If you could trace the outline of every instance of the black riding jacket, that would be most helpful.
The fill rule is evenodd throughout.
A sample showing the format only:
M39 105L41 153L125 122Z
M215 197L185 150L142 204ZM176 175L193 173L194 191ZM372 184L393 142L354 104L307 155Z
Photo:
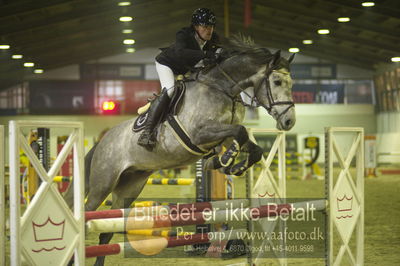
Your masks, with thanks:
M165 65L171 68L174 74L184 74L196 65L199 61L205 57L205 52L210 50L215 52L218 47L219 39L218 35L214 32L213 32L211 40L207 41L202 50L201 49L195 37L196 33L194 27L185 27L176 33L176 40L174 44L167 48L161 48L162 52L156 56L156 61L161 64Z

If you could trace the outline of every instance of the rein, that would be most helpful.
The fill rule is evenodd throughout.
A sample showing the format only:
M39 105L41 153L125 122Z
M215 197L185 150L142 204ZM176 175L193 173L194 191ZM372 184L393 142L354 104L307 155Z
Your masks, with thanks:
M278 119L287 112L290 108L294 106L294 101L274 101L272 94L271 88L269 84L269 76L273 73L271 72L277 71L273 68L269 69L268 71L258 86L254 90L254 96L249 95L246 91L247 87L243 88L242 85L245 84L250 83L254 85L253 82L247 79L237 82L217 63L216 65L219 71L232 83L240 89L240 93L239 94L243 92L245 94L252 100L250 105L242 101L240 102L245 106L253 106L253 103L255 103L255 107L259 107L261 106L265 108L270 115L274 106L283 105L289 105L284 111L280 113L276 119ZM267 92L268 106L265 105L259 102L256 96L257 93L262 86L263 82L266 82ZM236 97L229 94L226 91L222 90L228 96L233 99Z
M241 85L246 82L240 81L241 82L237 82L217 63L216 65L218 69L230 82L234 84L233 86L238 86L240 90L240 94L242 92L246 94L252 100L251 105L246 104L245 102L241 101L244 106L252 106L253 101L254 97L250 96L241 86ZM223 92L231 98L233 99L237 97L238 96L233 96L227 93L226 91L222 90ZM259 107L258 103L256 103L257 105L257 107ZM244 80L245 81L247 81L247 80L248 79ZM252 82L250 82L248 81L250 83Z

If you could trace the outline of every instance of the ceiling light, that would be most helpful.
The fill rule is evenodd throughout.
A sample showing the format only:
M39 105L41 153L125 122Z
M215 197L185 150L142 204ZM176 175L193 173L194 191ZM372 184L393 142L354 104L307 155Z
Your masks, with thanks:
M303 44L311 44L314 42L311 40L303 40L303 42L302 40Z
M42 69L35 69L33 72L36 74L41 74L45 71Z
M400 57L392 57L391 60L393 62L400 62Z
M23 55L18 54L14 54L14 56L13 54L11 58L14 59L22 59L23 57Z
M298 53L300 51L299 48L293 47L295 48L289 48L288 51L292 53Z
M0 44L0 49L10 49L10 45L2 44Z
M127 48L126 51L128 53L134 53L135 52L135 48Z
M122 33L125 34L129 34L133 32L133 30L131 29L126 29L122 30Z
M135 40L131 39L125 39L123 42L123 43L128 45L136 43L135 42Z
M35 64L32 62L25 62L24 65L24 67L34 67Z
M329 29L320 29L317 31L319 35L320 33L321 35L325 34L329 34L330 33Z
M129 16L122 16L124 17L120 17L119 20L119 21L124 22L128 22L133 20L133 18Z
M131 5L131 2L127 1L122 1L118 3L118 6L127 6Z
M340 17L336 20L338 20L338 22L349 22L350 20L350 18L348 17Z
M373 2L363 2L362 5L364 7L370 7L375 6L375 3Z

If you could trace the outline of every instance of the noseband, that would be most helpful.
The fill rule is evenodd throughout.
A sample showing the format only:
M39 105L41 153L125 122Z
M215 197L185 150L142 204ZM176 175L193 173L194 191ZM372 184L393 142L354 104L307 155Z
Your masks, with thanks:
M271 88L269 81L269 77L273 72L278 70L272 68L268 70L268 71L259 84L254 90L254 95L252 96L248 94L245 90L247 87L243 89L242 86L244 84L248 84L250 81L253 85L255 84L247 79L237 82L225 71L222 68L219 64L217 64L218 70L230 81L235 85L233 86L238 86L241 92L245 93L251 100L251 104L249 105L242 101L242 104L245 106L259 107L261 106L265 108L270 115L274 117L272 110L274 106L285 105L289 105L274 119L278 120L285 114L286 114L291 107L294 107L294 101L275 101L273 98ZM261 89L261 87L264 82L266 82L267 98L268 102L268 106L259 102L259 101L256 97L257 92ZM231 97L231 95L227 95Z

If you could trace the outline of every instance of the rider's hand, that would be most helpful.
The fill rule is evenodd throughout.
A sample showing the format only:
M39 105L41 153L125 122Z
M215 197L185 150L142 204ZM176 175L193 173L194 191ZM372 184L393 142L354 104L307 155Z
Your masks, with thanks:
M207 50L205 53L205 58L216 58L216 55L214 51L212 50Z
M209 51L211 50L207 51L204 58L203 57L203 61L204 65L213 65L217 63L217 59L216 55L214 51Z

